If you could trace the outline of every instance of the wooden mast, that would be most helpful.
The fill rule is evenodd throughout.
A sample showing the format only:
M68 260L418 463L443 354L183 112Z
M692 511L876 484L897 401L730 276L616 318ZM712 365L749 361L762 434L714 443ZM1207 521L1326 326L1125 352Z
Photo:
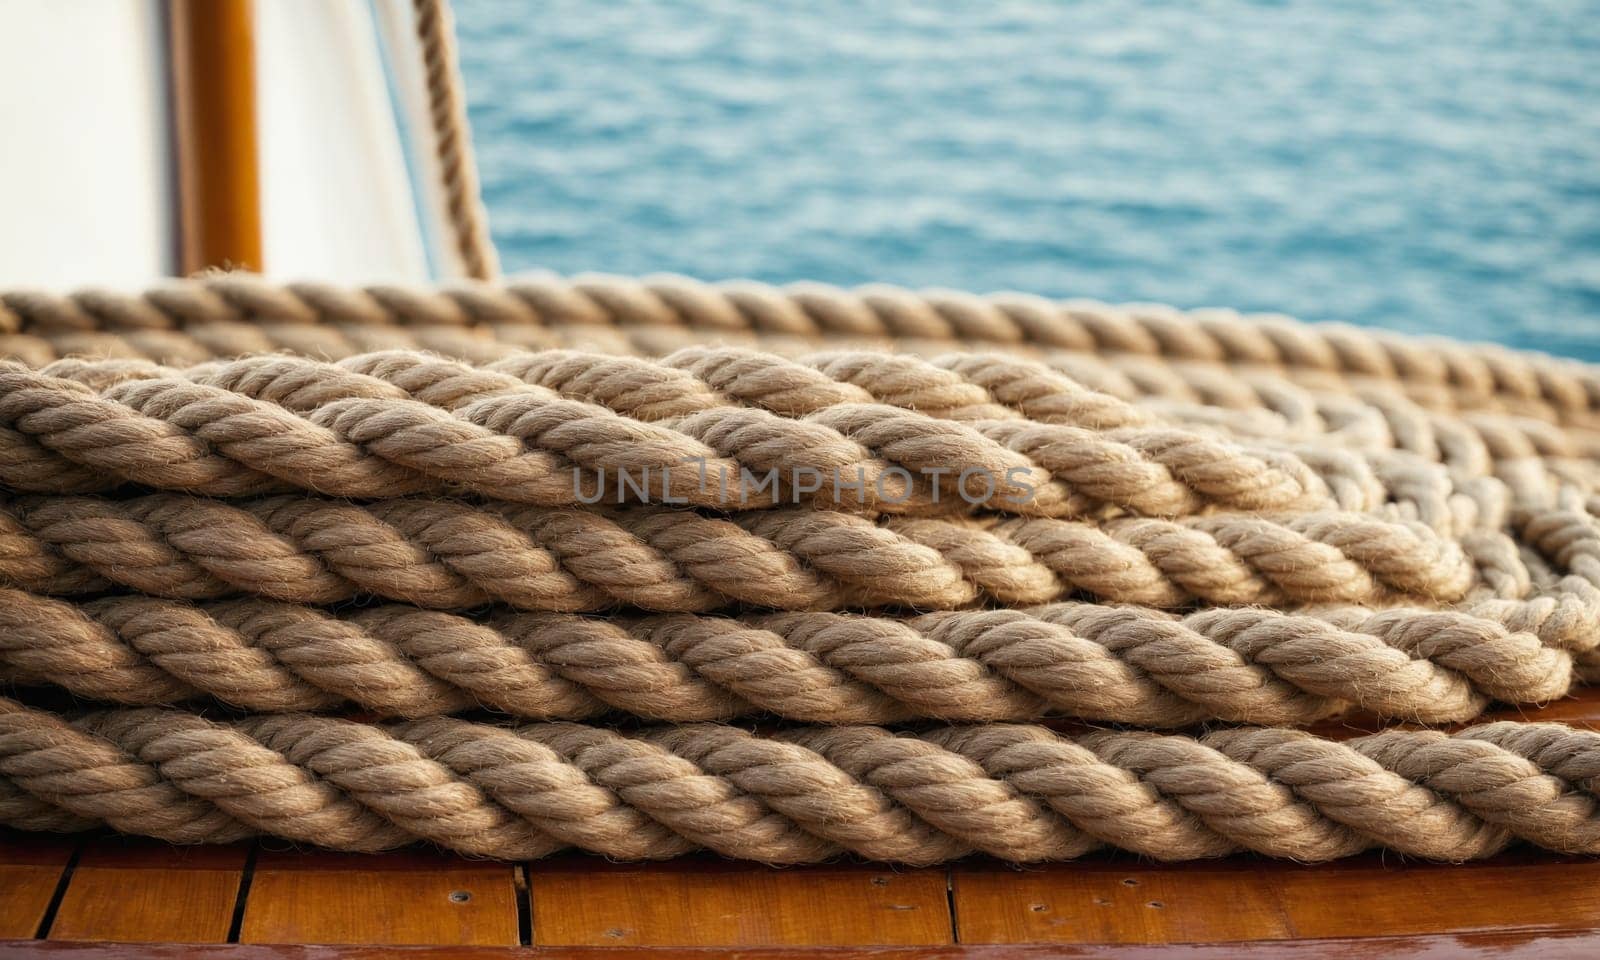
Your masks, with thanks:
M255 62L253 0L167 0L173 113L179 206L179 268L184 275L215 267L260 271L263 266Z

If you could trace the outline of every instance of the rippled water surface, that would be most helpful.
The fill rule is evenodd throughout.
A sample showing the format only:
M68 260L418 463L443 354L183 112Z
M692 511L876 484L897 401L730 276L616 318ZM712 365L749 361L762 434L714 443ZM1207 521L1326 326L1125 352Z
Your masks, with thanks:
M872 281L1258 309L1504 342L1600 359L1600 2L1390 2L1343 0L1147 2L756 2L661 0L618 2L456 0L471 110L495 233L508 267L823 280L847 285Z

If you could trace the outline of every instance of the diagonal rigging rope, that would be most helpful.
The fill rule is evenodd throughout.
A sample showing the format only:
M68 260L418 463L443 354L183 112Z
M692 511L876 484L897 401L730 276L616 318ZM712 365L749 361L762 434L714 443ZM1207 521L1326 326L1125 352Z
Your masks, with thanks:
M459 69L452 15L447 0L413 0L412 9L416 36L422 58L433 144L438 164L449 224L466 276L479 280L492 280L499 272L498 259L488 227L488 216L481 198L478 174L467 113L465 91Z

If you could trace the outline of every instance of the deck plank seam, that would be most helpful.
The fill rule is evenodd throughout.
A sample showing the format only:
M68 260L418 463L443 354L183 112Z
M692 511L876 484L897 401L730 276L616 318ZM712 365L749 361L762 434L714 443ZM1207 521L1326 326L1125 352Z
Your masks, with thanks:
M85 845L81 840L75 846L68 858L35 933L34 939L39 940L47 939L71 882Z
M515 901L519 942L522 947L531 947L533 943L532 892L531 875L533 864L524 862L514 865L513 884L516 893Z
M240 943L241 931L254 874L260 844L252 844L247 854L242 869L226 942L232 944Z
M947 907L952 944L958 944L962 943L955 893L955 885L956 867L948 866L944 869Z

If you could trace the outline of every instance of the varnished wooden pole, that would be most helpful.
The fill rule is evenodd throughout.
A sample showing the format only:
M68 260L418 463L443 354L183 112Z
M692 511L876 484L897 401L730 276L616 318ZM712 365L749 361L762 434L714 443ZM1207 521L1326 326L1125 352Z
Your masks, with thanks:
M185 274L218 267L259 271L263 266L255 74L253 0L168 0L168 12L179 205L180 269Z

